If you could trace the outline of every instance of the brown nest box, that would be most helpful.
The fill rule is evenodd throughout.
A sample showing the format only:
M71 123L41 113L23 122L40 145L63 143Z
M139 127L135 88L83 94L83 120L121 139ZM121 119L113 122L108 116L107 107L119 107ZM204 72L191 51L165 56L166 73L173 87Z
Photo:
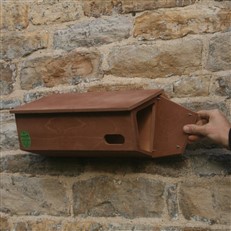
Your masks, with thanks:
M15 114L20 145L21 149L30 152L52 156L79 156L83 157L92 156L135 156L158 157L173 155L183 153L187 142L187 138L182 129L185 124L196 122L196 114L171 101L164 95L162 90L132 90L130 91L98 92L80 93L54 94L16 108L10 111Z

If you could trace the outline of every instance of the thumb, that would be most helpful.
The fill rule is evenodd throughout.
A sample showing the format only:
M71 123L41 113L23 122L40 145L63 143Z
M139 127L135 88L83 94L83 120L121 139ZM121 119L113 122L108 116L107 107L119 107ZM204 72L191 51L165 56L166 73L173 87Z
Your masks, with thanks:
M185 125L183 128L184 132L188 134L197 135L201 135L205 136L206 134L204 127L205 126L191 124L189 125Z

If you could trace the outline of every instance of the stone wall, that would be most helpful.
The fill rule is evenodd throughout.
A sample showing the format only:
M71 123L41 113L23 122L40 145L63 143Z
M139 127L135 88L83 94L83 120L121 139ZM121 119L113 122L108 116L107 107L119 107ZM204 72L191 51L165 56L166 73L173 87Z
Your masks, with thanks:
M87 159L49 158L19 151L14 116L9 113L9 109L53 93L67 92L104 91L131 89L146 89L163 88L172 100L192 110L219 108L231 119L231 2L219 0L58 0L1 0L0 6L1 34L0 43L1 139L0 145L1 151L1 185L0 230L31 231L70 231L79 230L94 231L99 230L174 231L231 230L231 190L230 173L231 153L207 141L188 146L185 154L181 156L150 160L146 159Z

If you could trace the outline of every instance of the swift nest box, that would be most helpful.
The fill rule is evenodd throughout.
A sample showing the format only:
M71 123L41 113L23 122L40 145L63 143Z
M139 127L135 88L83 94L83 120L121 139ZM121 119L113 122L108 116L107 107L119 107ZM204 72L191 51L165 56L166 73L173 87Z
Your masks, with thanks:
M10 111L15 114L19 140L21 149L27 151L40 154L52 156L62 156L91 157L98 156L102 157L113 156L118 156L159 157L179 154L183 153L187 142L187 136L182 129L185 124L196 122L196 114L169 100L164 94L162 90L131 90L129 91L99 92L57 94L54 94L16 108Z

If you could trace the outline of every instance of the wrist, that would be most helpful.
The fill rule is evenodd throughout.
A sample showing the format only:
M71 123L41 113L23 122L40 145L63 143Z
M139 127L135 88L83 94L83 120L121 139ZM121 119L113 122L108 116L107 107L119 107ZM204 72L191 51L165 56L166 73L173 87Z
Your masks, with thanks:
M228 147L231 151L231 128L229 129L228 140Z
M228 129L225 133L226 134L224 138L223 137L223 142L222 142L224 147L229 148L227 149L231 149L231 127L229 128Z
M217 143L219 143L226 148L230 149L230 138L231 140L230 135L231 135L230 133L231 127L228 127L224 129L220 137L220 142Z

